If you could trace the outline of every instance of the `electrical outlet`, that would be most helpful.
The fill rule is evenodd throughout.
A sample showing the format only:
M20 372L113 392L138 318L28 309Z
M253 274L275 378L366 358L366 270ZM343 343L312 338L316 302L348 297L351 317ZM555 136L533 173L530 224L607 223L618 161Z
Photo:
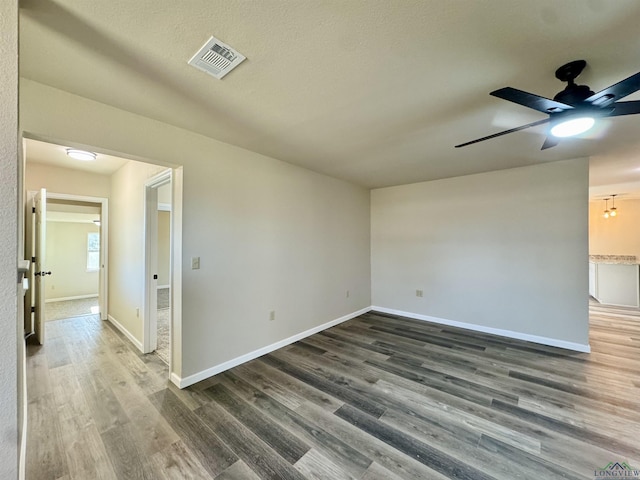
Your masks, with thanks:
M423 290L417 289L416 292L416 296L419 297L423 297Z
M273 311L270 311L269 318L270 321L274 321L275 319L275 313L277 312Z
M192 257L191 260L191 268L195 270L196 269L200 269L200 257Z

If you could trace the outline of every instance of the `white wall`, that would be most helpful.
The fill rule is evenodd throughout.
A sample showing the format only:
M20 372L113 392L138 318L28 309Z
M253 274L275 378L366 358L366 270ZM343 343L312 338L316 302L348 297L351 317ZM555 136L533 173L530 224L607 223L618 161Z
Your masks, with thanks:
M182 329L176 330L174 347L183 352L182 364L173 362L174 373L186 377L354 312L370 305L370 267L369 192L365 189L199 135L24 79L21 85L21 114L25 130L45 138L94 146L96 151L120 152L138 159L148 159L163 164L183 164L184 191L182 279L183 283ZM195 256L201 257L201 269L190 270L191 260ZM111 205L113 210L118 194L112 184ZM269 322L269 313L276 310L276 321ZM132 304L123 306L130 313Z
M616 200L617 216L604 219L605 201L590 202L589 207L589 254L594 255L634 255L640 260L640 199L631 199L620 198ZM611 207L611 201L608 206Z
M21 361L19 369L18 358L23 356L22 326L18 319L17 300L17 261L19 253L17 246L19 241L17 216L18 208L18 74L18 1L5 1L0 3L0 93L0 178L0 253L0 326L0 479L17 479L18 463L18 401L22 402L22 395L17 394L17 386L22 387Z
M110 176L35 163L28 162L26 166L25 175L25 187L27 191L37 191L45 187L49 192L70 194L81 196L87 196L109 198L110 194Z
M371 192L372 212L372 305L406 312L584 345L588 345L588 275L587 248L588 162L584 158L508 170L375 190ZM421 299L416 296L417 288L425 293Z
M143 281L144 271L144 184L146 180L165 168L154 165L137 162L128 162L111 176L111 202L109 212L109 300L108 311L110 316L123 326L138 340L142 343L144 308L144 286Z
M98 289L99 271L87 271L87 239L88 233L99 233L100 229L96 224L68 222L54 222L48 221L46 235L46 250L47 270L52 271L52 275L46 279L45 300L91 295L98 295Z

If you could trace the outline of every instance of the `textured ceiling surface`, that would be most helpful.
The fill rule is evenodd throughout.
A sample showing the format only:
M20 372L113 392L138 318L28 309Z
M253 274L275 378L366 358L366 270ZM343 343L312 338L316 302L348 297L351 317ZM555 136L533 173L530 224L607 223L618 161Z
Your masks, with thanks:
M632 116L604 120L589 135L564 141L557 147L540 152L546 130L541 126L456 150L456 144L546 117L535 111L489 96L489 91L509 86L552 98L564 85L553 77L555 69L570 60L585 59L589 64L577 81L597 91L640 71L640 3L636 0L356 0L136 0L22 0L21 5L21 76L67 91L361 185L375 187L416 182L570 158L589 156L604 164L608 183L640 181L638 146L640 139L640 119ZM248 58L221 81L186 65L188 60L212 34L239 51Z

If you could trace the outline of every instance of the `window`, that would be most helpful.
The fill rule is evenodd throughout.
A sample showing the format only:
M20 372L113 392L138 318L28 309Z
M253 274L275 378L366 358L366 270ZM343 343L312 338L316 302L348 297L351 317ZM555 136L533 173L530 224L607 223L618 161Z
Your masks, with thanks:
M100 264L100 234L96 232L92 233L88 233L87 242L87 271L95 271L99 270Z

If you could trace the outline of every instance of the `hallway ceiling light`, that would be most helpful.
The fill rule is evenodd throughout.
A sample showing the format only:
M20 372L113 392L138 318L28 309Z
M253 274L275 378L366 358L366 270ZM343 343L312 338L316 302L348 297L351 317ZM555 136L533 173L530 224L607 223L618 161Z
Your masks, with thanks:
M604 215L603 215L605 219L610 217L610 212L608 208L608 202L609 198L605 198L605 208Z
M100 219L95 219L97 220L93 220L93 223L98 226L102 225L101 224Z
M91 152L80 150L68 148L67 147L66 152L68 156L77 160L86 161L92 161L97 158L97 154Z

